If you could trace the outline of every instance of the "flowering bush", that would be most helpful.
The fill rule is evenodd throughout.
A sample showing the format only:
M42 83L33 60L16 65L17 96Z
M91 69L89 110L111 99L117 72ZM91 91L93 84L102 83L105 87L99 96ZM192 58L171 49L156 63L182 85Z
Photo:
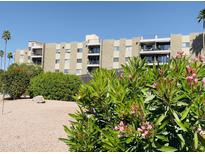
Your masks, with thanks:
M70 128L63 126L68 135L66 139L62 139L69 147L69 151L205 151L205 109L204 105L205 101L205 65L202 57L192 60L186 58L181 51L177 56L168 63L160 66L148 67L144 61L137 58L131 59L127 65L123 66L123 73L119 77L114 70L97 69L93 75L93 79L87 84L82 86L76 100L80 109L77 113L70 115L74 119Z

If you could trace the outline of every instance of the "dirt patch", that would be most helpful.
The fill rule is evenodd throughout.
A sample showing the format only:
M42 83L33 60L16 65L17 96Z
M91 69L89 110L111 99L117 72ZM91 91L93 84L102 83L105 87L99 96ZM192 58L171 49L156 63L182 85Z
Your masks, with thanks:
M3 117L0 113L0 152L48 152L66 152L67 148L65 144L57 139L61 137L67 137L63 129L63 124L69 125L70 118L68 116L69 113L73 113L77 110L77 106L75 102L55 101L47 100L45 104L38 104L34 103L31 99L21 99L17 100L5 100L5 107L4 113ZM2 100L0 100L0 109L2 109Z

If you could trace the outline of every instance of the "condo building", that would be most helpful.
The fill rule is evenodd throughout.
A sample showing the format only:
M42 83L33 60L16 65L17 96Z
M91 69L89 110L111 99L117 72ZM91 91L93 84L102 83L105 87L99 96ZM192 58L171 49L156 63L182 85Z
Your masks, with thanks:
M153 38L149 39L142 37L136 37L132 39L121 39L117 40L111 39L101 39L95 34L90 35L86 35L85 41L81 42L53 43L44 43L36 41L29 41L27 49L21 50L15 50L14 62L19 64L22 63L28 63L40 65L44 70L46 72L62 72L71 74L82 75L87 74L91 72L97 68L120 69L122 64L126 64L131 57L140 57L146 60L147 64L150 65L156 64L158 65L163 64L168 62L170 58L175 57L178 51L182 51L188 56L194 56L198 54L204 54L203 49L203 45L202 33L192 33L188 35L173 34L168 37L161 38L163 37L154 36Z

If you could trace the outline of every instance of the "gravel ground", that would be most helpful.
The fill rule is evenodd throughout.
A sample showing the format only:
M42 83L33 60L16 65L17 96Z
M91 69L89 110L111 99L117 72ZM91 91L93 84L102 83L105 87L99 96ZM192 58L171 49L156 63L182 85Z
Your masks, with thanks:
M52 101L48 101L44 104L38 104L34 103L31 99L21 99L17 100L5 100L5 106L4 115L0 114L0 152L66 152L67 148L65 144L57 139L60 137L67 137L63 129L63 124L69 125L69 121L68 113L73 113L77 110L77 106L74 102ZM0 111L2 108L2 100L0 100Z

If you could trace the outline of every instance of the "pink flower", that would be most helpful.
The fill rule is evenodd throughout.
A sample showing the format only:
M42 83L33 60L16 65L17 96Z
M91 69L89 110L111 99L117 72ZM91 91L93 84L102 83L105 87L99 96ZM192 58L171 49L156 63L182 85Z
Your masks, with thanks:
M136 129L141 132L144 131L140 128Z
M145 137L149 132L148 131L144 131L143 135L144 133Z
M198 79L196 77L194 80L195 85L196 84L198 83Z
M190 74L195 73L195 69L194 71L190 66L187 66L186 69L188 74Z
M184 52L179 51L178 53L177 51L176 58L181 58L183 56Z
M147 129L152 129L152 125L149 124L147 127Z
M189 81L189 82L193 80L193 77L191 76L189 76L185 78Z
M196 78L196 73L193 73L192 76L194 78Z
M117 131L123 132L125 130L126 126L122 120L118 125L119 126L115 126L114 130L119 130Z
M145 130L145 126L141 126L141 129L144 130Z
M146 122L142 124L140 128L137 129L140 133L142 137L142 138L146 138L150 136L151 135L151 131L153 127L149 122Z

